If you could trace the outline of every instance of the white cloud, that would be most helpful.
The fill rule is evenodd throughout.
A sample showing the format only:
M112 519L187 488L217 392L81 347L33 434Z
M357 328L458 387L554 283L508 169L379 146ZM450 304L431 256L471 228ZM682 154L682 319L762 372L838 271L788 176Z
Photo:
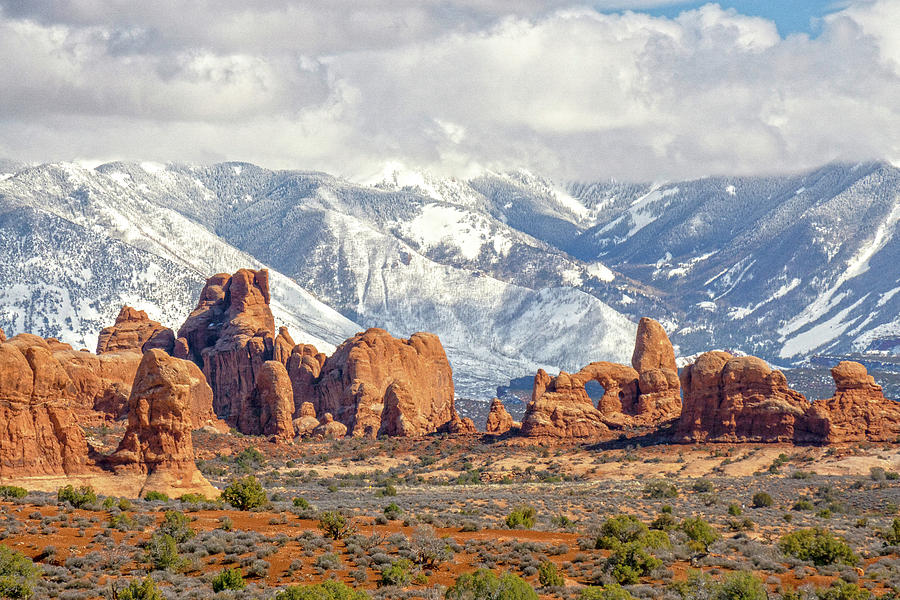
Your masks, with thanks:
M830 161L900 157L900 45L894 33L900 26L900 4L887 0L855 3L824 21L820 36L794 35L781 39L773 23L710 4L668 20L636 12L606 14L560 2L520 2L517 15L506 14L509 3L498 0L333 2L296 4L278 0L255 3L221 3L213 12L205 3L171 0L114 10L89 0L61 3L46 1L6 4L0 23L0 155L29 160L111 157L159 160L249 160L271 166L321 169L352 176L369 175L390 159L442 173L467 173L480 166L495 169L526 168L565 179L686 177L720 172L748 173L798 169ZM618 10L670 3L665 0L599 2L599 8Z

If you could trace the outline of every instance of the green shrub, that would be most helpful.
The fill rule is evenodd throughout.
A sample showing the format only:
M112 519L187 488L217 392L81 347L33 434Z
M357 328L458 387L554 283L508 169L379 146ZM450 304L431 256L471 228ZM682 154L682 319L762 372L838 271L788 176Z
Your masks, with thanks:
M155 501L168 502L169 498L166 494L156 491L149 491L145 493L144 499L148 501Z
M894 518L890 529L881 532L880 534L888 545L900 545L900 518Z
M826 530L819 528L800 529L783 536L779 542L779 548L784 554L792 556L801 560L808 560L817 565L824 565L836 563L841 563L852 565L858 563L858 558L849 546L846 541Z
M137 525L136 521L126 513L119 513L110 517L107 523L107 527L123 531L129 530L135 528Z
M643 491L646 498L656 499L673 498L678 496L678 491L675 485L663 480L655 480L646 484Z
M714 486L711 480L703 478L694 481L691 487L692 491L700 493L709 493L714 491Z
M239 590L244 589L245 585L240 569L236 568L231 569L227 568L217 574L212 581L212 589L217 593L224 590Z
M30 598L34 592L34 586L38 578L39 570L32 560L17 551L11 549L4 544L0 544L0 598Z
M112 597L122 600L163 600L164 597L154 581L150 576L146 576L143 580L132 579L127 587L120 590L115 590Z
M402 515L403 511L396 503L393 502L384 508L384 514L387 519L391 520L395 520L399 519Z
M499 576L487 569L479 569L473 572L460 575L454 584L446 592L444 597L448 600L538 600L538 596L534 589L523 579L516 575L509 573Z
M312 508L310 504L305 498L301 497L295 497L292 502L294 506L303 509L307 509Z
M607 561L607 569L615 581L620 584L633 584L639 582L640 577L648 575L655 569L662 565L662 561L651 555L643 545L638 542L630 542L616 547Z
M363 591L355 590L341 581L326 581L322 583L303 585L291 586L279 592L275 595L274 600L369 600L368 594Z
M170 535L174 539L176 543L182 543L194 536L196 534L190 526L190 520L183 512L172 510L167 510L164 514L164 518L157 532Z
M668 534L664 531L660 530L654 530L649 532L641 538L640 542L650 549L671 549L672 547L671 541Z
M186 504L197 504L209 501L203 494L195 493L186 493L179 497L179 501Z
M535 525L536 511L531 505L521 505L508 514L506 521L507 528L514 529L530 529Z
M820 600L871 600L872 594L869 590L862 588L855 584L839 580L835 580L830 587L824 590L819 590L817 595Z
M383 487L377 489L375 493L376 497L386 497L384 496L392 497L397 495L397 489L393 484L389 482L385 482Z
M81 486L76 488L71 485L67 485L58 489L58 502L68 502L73 508L81 508L91 504L96 504L98 499L96 494L91 486Z
M650 523L649 528L653 530L666 531L670 531L677 526L677 521L673 515L669 512L662 512Z
M812 510L815 508L812 502L808 500L799 500L792 506L791 510L795 511L799 511Z
M734 516L739 516L743 513L741 506L736 503L731 503L728 507L727 511L729 515Z
M147 544L146 551L146 560L153 569L162 570L166 569L176 571L185 563L179 555L176 542L172 536L164 533L157 532L150 539Z
M757 508L771 507L774 503L774 500L768 493L764 492L759 492L752 497L752 507Z
M0 498L7 500L24 498L28 493L26 489L21 487L6 485L2 485L0 488Z
M539 565L538 572L538 578L541 585L545 587L559 587L564 585L565 581L564 577L559 573L556 565L550 561L544 561Z
M235 464L243 471L248 473L258 469L265 464L265 457L259 450L254 447L248 447L235 456Z
M621 544L639 540L648 533L648 527L638 519L632 515L624 514L620 514L606 520L601 527L596 542L596 548L611 549Z
M260 483L254 475L248 475L239 479L233 479L221 494L223 500L234 507L240 510L248 510L263 506L268 502L267 496Z
M684 519L679 526L679 530L685 533L689 540L689 547L693 550L699 552L707 552L709 545L716 541L719 537L718 533L714 530L712 526L700 517Z
M632 595L625 589L618 584L610 584L603 586L589 586L582 588L577 600L634 600Z
M334 540L338 540L354 533L356 529L352 522L347 517L336 511L325 511L320 514L318 527L327 536Z
M403 587L409 584L412 577L412 569L413 565L411 561L402 557L389 565L384 567L381 572L381 578L378 585L385 586L396 586Z
M715 600L767 600L768 596L766 588L763 582L757 577L751 573L738 571L730 574L725 577L721 583L716 586L713 598Z

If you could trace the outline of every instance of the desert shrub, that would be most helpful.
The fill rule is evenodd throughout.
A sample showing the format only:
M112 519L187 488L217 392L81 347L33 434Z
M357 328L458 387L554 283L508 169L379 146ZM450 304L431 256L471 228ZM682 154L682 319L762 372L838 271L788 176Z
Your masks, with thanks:
M5 545L0 544L0 598L30 598L33 594L35 584L38 578L39 570L32 560L17 551L11 549Z
M615 548L607 561L607 569L615 581L620 584L633 584L638 582L640 577L648 575L655 569L662 565L662 561L651 555L643 545L638 542L631 542L619 545Z
M855 584L836 579L829 588L818 591L817 595L820 600L871 600L872 594L869 590L862 588Z
M653 480L645 485L643 492L646 498L656 499L673 498L678 496L678 491L675 485L663 480Z
M521 505L509 513L505 521L508 528L513 529L530 529L535 525L536 512L535 508L529 505Z
M677 521L673 515L669 512L662 512L649 525L650 529L662 531L669 531L673 529L677 526Z
M792 506L791 510L795 511L799 511L812 510L815 508L812 502L808 500L799 500Z
M783 536L779 542L779 548L784 554L792 556L801 560L808 560L817 565L840 563L852 565L858 563L858 558L849 546L846 541L827 530L819 528L800 529Z
M768 493L764 492L760 492L753 495L751 505L755 508L760 508L769 507L773 505L774 501L772 497Z
M72 484L58 489L57 498L59 502L68 502L73 508L81 508L91 504L96 504L98 499L95 492L91 486L80 486L76 489Z
M729 515L734 516L739 516L743 513L741 506L736 503L731 503L728 507L727 511Z
M888 545L900 545L900 518L894 518L890 528L880 533L880 534Z
M431 569L453 558L454 554L447 539L438 537L435 532L434 528L428 525L420 525L415 530L410 539L410 543L414 561L423 567Z
M164 519L158 530L161 533L170 535L174 539L176 543L182 543L194 536L196 534L190 526L190 520L183 512L172 510L167 510L164 514Z
M322 530L324 534L332 539L337 540L341 539L355 533L356 529L349 518L336 511L325 511L320 514L318 527Z
M7 500L23 498L28 494L27 490L25 488L8 485L2 485L0 488L0 498Z
M757 577L751 573L747 572L735 572L726 576L714 589L713 600L767 600L768 596L766 588L763 582Z
M640 542L648 548L653 549L671 549L672 547L671 541L668 534L664 531L660 530L654 530L649 532L641 538Z
M164 597L154 581L149 575L141 580L132 579L128 585L122 589L113 589L112 597L121 600L163 600Z
M221 496L224 501L236 508L240 510L248 510L265 505L268 501L266 494L260 483L254 475L248 475L242 478L233 479L227 487L222 491Z
M239 469L248 473L258 469L265 464L265 457L259 450L254 447L248 447L235 456L234 460Z
M714 530L712 526L700 517L694 518L685 518L677 529L685 533L689 540L689 547L693 550L699 552L706 552L710 544L716 541L719 537L718 533Z
M870 467L870 478L874 481L882 481L886 479L886 473L884 468L880 467Z
M324 571L341 569L342 564L340 558L336 553L331 552L320 555L318 558L317 556L314 566Z
M543 561L538 568L538 579L541 585L545 587L559 587L564 585L565 581L564 577L559 573L556 565L550 561Z
M144 499L148 501L157 501L168 502L169 498L166 494L156 491L149 491L145 493Z
M692 491L700 493L709 493L714 491L714 486L711 480L703 478L700 479L694 480L691 487Z
M197 504L207 502L207 498L203 494L197 493L188 493L182 494L179 498L179 502L187 504Z
M213 591L218 592L225 590L239 590L244 589L245 585L240 569L235 568L231 569L226 568L217 574L211 582Z
M311 506L309 502L305 498L301 497L295 497L292 502L293 506L303 509L309 509Z
M408 585L412 577L412 562L405 558L401 558L386 566L381 571L379 585L384 586L398 586L402 587Z
M375 493L376 497L386 497L384 496L392 497L397 495L397 489L393 484L389 482L385 482L383 486L377 489Z
M459 576L454 584L446 591L445 596L447 600L538 600L538 596L534 589L523 579L516 575L509 573L499 576L487 569L479 569L471 573L466 573Z
M219 518L220 529L227 532L231 531L233 528L233 520L226 515Z
M110 517L107 523L109 528L125 531L133 529L137 526L136 521L126 513L119 513Z
M395 503L393 502L384 508L384 515L387 519L392 520L397 520L402 516L403 512L402 509Z
M620 514L606 520L601 527L596 542L596 548L611 549L621 544L636 541L642 538L648 531L648 527L638 519L632 515L624 514Z
M146 560L153 569L162 570L177 570L185 563L179 555L176 542L172 536L164 533L157 532L149 540L146 547Z
M326 582L314 584L291 586L279 592L275 595L274 600L369 600L369 596L365 592L356 590L342 582L334 581L326 581Z
M624 588L617 584L609 584L602 586L587 586L582 589L577 600L633 600L633 596Z

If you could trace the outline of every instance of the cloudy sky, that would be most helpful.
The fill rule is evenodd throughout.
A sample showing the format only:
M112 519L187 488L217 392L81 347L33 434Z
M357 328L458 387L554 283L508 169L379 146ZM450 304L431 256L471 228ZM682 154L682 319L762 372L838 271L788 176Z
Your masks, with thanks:
M483 169L525 168L563 180L658 180L722 173L744 174L803 169L835 160L885 159L900 162L900 0L739 0L714 4L668 0L596 0L588 4L557 0L319 0L238 0L0 0L0 157L31 161L128 159L203 162L245 160L276 168L319 169L363 181L392 162L445 175L467 176Z

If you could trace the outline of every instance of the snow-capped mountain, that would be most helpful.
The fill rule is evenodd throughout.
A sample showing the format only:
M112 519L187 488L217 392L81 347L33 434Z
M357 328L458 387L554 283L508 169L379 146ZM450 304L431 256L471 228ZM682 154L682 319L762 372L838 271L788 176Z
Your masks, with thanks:
M215 272L265 266L272 271L273 309L298 341L311 341L327 351L357 330L374 325L404 336L419 330L437 332L448 351L461 395L490 397L494 386L541 368L573 370L593 360L629 361L636 319L647 314L664 323L684 356L715 347L752 352L780 365L795 364L820 351L836 353L890 346L900 335L900 249L894 235L900 215L900 171L888 164L834 165L796 176L728 178L649 184L590 182L562 186L529 172L485 173L471 180L443 179L397 168L364 186L318 172L272 171L242 162L200 166L146 163L109 163L92 169L66 163L32 167L6 160L0 163L0 324L10 332L29 330L91 347L100 328L111 322L122 303L134 304L170 326L177 326L191 308L204 278Z
M864 350L879 339L900 334L900 238L897 234L900 217L900 170L884 162L853 165L831 165L802 175L760 178L713 178L659 185L636 186L624 193L603 185L573 186L572 194L586 200L608 199L608 208L594 226L581 234L571 250L577 257L602 259L616 269L655 288L677 314L678 329L674 335L684 350L696 351L705 347L732 347L755 353L781 364L795 363L819 352L843 353Z
M78 277L73 268L102 259L92 276L107 283L105 294L89 316L81 307L92 301L75 280L59 286L78 297L75 301L52 300L38 309L48 315L40 332L90 346L99 328L112 321L120 304L126 301L146 309L156 318L175 327L192 306L203 278L213 273L265 265L272 270L272 297L276 318L288 325L297 341L311 341L326 350L361 328L379 325L400 336L424 329L439 334L448 350L461 394L488 396L509 377L533 373L538 366L573 369L592 359L627 360L634 333L634 323L590 294L571 286L574 281L607 286L614 275L600 263L586 264L501 222L486 211L487 199L463 183L441 182L449 200L416 190L354 185L320 173L272 172L251 165L232 163L207 167L126 163L110 163L91 170L70 164L27 167L0 182L0 205L14 214L23 208L71 233L69 247L62 257L39 238L40 228L22 222L9 226L10 239L34 236L36 249L8 248L11 267L0 280L0 290L20 290L0 307L0 324L10 332L23 331L29 323L21 314L38 310L22 298L38 294L44 281ZM141 260L106 260L106 244L140 255ZM41 261L43 271L13 268L32 259ZM139 286L143 272L156 286Z

